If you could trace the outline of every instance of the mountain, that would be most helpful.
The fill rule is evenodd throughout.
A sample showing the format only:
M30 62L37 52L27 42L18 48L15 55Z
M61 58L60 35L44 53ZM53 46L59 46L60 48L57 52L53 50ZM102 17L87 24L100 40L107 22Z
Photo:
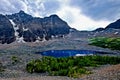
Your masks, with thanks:
M92 31L94 35L92 36L97 37L120 37L120 19L118 19L118 20L114 22L109 24L109 25L104 28L97 28L97 29Z
M5 15L0 14L0 43L10 43L14 41L15 39L14 33L14 29L13 29L12 25L9 20L8 17L4 16Z
M106 29L111 28L116 29L120 29L120 19L110 24L106 27Z
M103 28L98 28L94 30L92 30L96 32L97 31L103 31L105 29Z
M118 19L118 20L112 23L111 23L104 28L100 28L102 27L95 29L97 30L92 30L95 31L99 31L97 32L101 31L114 29L120 29L120 19Z
M63 37L65 35L69 34L70 28L68 24L57 16L58 15L52 15L48 17L43 18L35 17L30 16L32 15L27 14L23 11L20 11L20 12L10 15L2 15L1 13L0 18L0 43L10 43L15 41L20 42L32 42L39 41L48 40L54 37Z

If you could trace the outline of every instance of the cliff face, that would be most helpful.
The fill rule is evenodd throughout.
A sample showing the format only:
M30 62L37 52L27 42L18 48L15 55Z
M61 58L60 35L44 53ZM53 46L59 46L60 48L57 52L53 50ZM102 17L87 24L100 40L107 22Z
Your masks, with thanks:
M0 14L0 43L10 43L14 41L15 40L14 31L14 30L11 23L7 17L3 15Z
M10 43L15 41L20 42L31 42L47 40L51 39L53 37L61 37L69 33L69 30L70 28L66 22L62 20L56 15L52 15L48 17L42 18L32 17L32 16L27 14L23 11L19 11L21 12L10 15L0 15L0 42L3 43Z

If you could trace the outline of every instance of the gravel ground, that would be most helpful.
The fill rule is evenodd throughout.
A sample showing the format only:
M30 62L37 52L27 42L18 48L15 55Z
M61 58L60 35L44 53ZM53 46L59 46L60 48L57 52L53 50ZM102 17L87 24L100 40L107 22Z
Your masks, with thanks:
M79 79L75 79L64 76L47 76L47 74L30 74L26 72L25 67L28 62L33 59L41 59L42 56L39 54L33 54L36 52L40 51L44 51L54 49L76 49L93 50L109 52L114 53L114 55L119 56L120 56L120 51L113 51L109 49L106 49L89 45L88 44L88 39L84 39L78 38L77 39L71 40L61 39L57 40L53 40L45 42L35 43L27 43L23 44L21 43L3 44L5 45L0 44L0 61L3 65L5 67L5 71L4 72L0 72L0 80L120 80L120 64L111 66L112 65L102 66L103 67L93 69L93 74L88 75L84 76ZM13 64L12 57L15 56L20 60L17 63Z
M113 65L109 66L111 65L104 67L98 68L97 70L93 70L93 74L89 75L90 76L86 76L82 79L87 80L120 80L120 64L116 65Z
M1 72L0 73L0 80L120 80L120 64L116 65L104 65L100 67L91 69L93 73L94 74L86 75L78 79L71 78L64 76L47 76L47 74L41 74L35 73L31 74L26 72L25 67L26 63L33 59L38 59L36 58L40 59L41 57L41 55L35 54L9 54L5 53L7 54L0 54L0 60L4 65L2 66L5 66L5 71ZM12 64L12 62L11 57L13 56L17 56L20 60L21 61L15 64Z

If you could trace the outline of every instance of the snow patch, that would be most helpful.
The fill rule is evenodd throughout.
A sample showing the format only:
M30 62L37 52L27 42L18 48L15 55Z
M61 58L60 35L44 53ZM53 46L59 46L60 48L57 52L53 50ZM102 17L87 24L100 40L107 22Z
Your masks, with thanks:
M28 28L24 28L23 26L23 31L28 31Z
M46 41L45 36L46 35L43 35L43 39L42 42L45 42Z
M40 41L40 37L37 37L37 41L36 39L35 43L39 43Z
M77 54L74 56L86 56L86 54Z
M12 21L14 20L11 19L9 20L13 26L14 27L17 25Z
M13 26L13 28L15 32L14 34L16 38L16 42L21 42L25 43L24 38L23 37L19 37L19 33L16 31L20 28L12 21L14 20L10 19L9 20ZM25 30L26 30L26 29L25 28Z
M39 43L41 41L37 40L36 39L35 43Z
M116 32L113 34L118 34L120 32Z
M54 37L52 34L51 38L53 39Z
M25 43L23 36L21 37L16 39L17 42L19 43L23 42L21 43Z
M75 56L88 56L89 55L89 56L94 54L76 54Z

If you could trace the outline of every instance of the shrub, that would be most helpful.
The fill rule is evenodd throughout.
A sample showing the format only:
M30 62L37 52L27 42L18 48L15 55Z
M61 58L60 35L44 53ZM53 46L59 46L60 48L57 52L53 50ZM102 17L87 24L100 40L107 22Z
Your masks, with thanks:
M47 72L51 75L60 76L78 77L79 77L84 74L88 74L92 73L90 71L85 68L88 67L95 67L100 65L109 64L116 64L120 63L120 57L116 57L104 56L80 56L82 57L77 57L73 58L75 57L61 58L45 57L43 57L40 61L39 59L30 61L27 65L26 68L27 71L31 73L35 72L39 73L43 73Z
M120 50L120 38L107 38L103 37L100 37L96 38L90 39L90 45L93 45L105 48L109 48L115 50Z
M47 68L49 68L47 64L42 62L43 61L36 59L38 60L33 60L28 63L26 67L26 70L31 73L35 72L40 73L47 72L45 71L50 70Z
M12 63L12 64L16 64L16 63L20 62L20 58L16 57L18 56L13 56L11 57Z
M2 63L0 61L0 72L4 71L4 68Z

